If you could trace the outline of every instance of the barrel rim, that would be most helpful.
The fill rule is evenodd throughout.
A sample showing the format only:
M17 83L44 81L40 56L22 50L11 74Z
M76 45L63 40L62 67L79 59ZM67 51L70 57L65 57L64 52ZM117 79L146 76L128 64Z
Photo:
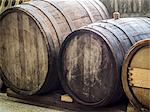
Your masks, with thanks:
M129 85L128 77L127 72L128 74L128 69L127 69L130 64L130 63L132 59L136 53L137 52L141 49L146 46L149 46L150 44L150 39L144 39L142 40L141 40L135 43L129 50L125 57L122 68L122 82L123 88L125 92L125 93L129 99L132 105L139 111L143 111L143 110L147 112L148 111L146 107L140 103L134 94L132 89Z
M102 106L108 104L106 101L111 99L109 98L108 94L107 97L106 95L104 99L96 102L86 102L81 100L70 88L65 80L65 75L63 73L62 60L63 52L68 42L73 38L74 38L74 34L75 35L79 32L90 32L95 33L93 34L103 37L105 37L98 32L94 30L93 30L85 27L81 28L77 30L76 30L67 36L63 43L62 42L62 47L60 49L58 58L57 63L58 73L59 71L58 75L63 88L70 96L78 102L85 105L97 107L95 106ZM111 49L110 51L113 59L117 62L116 60L117 60L114 54L112 53L113 49L110 45L108 41L104 38L102 38L106 43L107 46L108 44L108 48ZM114 67L115 71L114 69L114 75L116 75L116 76L119 80L119 76L115 74L117 74L118 74L118 70L117 65L113 62L115 69ZM114 93L113 92L114 89L111 89L110 92L110 93Z
M52 49L55 49L53 45L53 48L51 47L52 45L49 45L49 43L47 39L47 35L42 26L40 22L39 23L37 18L36 20L36 17L33 16L32 13L31 13L23 8L19 6L22 6L20 5L19 5L15 7L12 7L8 9L1 13L0 17L0 21L6 16L10 13L17 12L21 12L26 14L33 19L33 20L37 26L40 30L40 31L43 36L43 41L48 44L45 44L47 49L48 57L48 68L47 74L45 78L46 79L42 81L44 82L42 83L38 86L39 87L35 89L30 91L31 90L27 91L29 90L18 89L20 88L14 86L5 76L2 70L2 76L1 74L3 81L4 79L4 84L6 85L15 92L25 96L28 95L38 94L38 93L40 94L43 87L44 89L44 86L47 80L48 80L47 78L50 74L52 70L53 69L49 69L49 68L53 68L50 66L52 66L52 62L49 60L52 59L53 56L52 53L49 53L53 50ZM53 41L52 42L53 44Z

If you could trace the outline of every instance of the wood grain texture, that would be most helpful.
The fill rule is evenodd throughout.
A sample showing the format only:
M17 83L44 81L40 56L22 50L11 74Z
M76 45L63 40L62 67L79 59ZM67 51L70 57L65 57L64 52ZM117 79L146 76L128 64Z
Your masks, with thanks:
M1 46L2 70L4 71L5 75L6 78L11 81L12 85L13 85L21 89L23 89L29 91L39 88L44 81L45 78L48 70L48 55L46 47L41 33L34 21L28 16L25 14L20 13L16 13L14 12L9 15L4 19L3 20L5 21L1 21L1 29L2 27L1 34Z
M121 15L121 17L133 17L138 16L136 17L141 16L149 16L150 18L150 1L148 0L100 0L104 3L108 10L110 15L112 15L114 11L119 11Z
M149 78L150 70L150 69L138 68L132 68L132 70L129 70L129 75L130 73L129 78L129 84L131 84L131 86L142 88L145 88L150 89L150 82L149 84L150 80L150 76Z
M138 42L134 45L132 47L127 55L123 65L122 78L124 80L122 80L124 88L125 91L129 99L132 103L138 110L142 110L142 108L146 108L149 109L150 99L150 90L148 86L147 88L143 87L133 86L129 84L130 80L133 81L129 78L130 76L129 72L133 69L133 71L135 67L141 70L150 70L150 51L150 39L146 39ZM148 79L150 78L148 76L149 75L150 75L148 71L147 74L148 72L147 76L148 77L149 78L144 79L146 76L144 73L138 74L141 72L138 72L137 77L135 73L135 76L133 78L134 82L138 82L137 86L138 85L141 85L140 82L143 84L145 83L147 86L149 83ZM129 71L127 67L131 68L129 69ZM141 82L142 81L144 82Z
M147 46L140 49L140 50L136 52L136 53L132 59L130 65L131 68L137 67L139 68L146 69L150 70L150 46ZM140 102L144 105L146 105L146 107L149 107L150 103L150 89L149 89L150 87L146 89L142 88L134 87L136 88L133 88L134 95L135 95ZM149 74L150 76L150 71ZM145 74L140 74L143 75ZM146 82L149 83L150 83L150 82ZM144 79L144 76L143 77Z
M79 30L75 31L68 36L63 43L60 51L59 58L60 62L59 63L60 76L62 84L66 91L77 101L85 105L94 106L102 106L114 103L118 101L124 94L121 79L121 71L124 58L129 49L134 43L138 41L146 38L150 38L150 29L149 18L122 18L117 20L112 19L108 20L104 20L100 22L91 24L82 28Z
M67 35L72 31L80 27L99 20L109 18L108 13L106 9L101 2L86 0L71 0L73 1L65 0L44 0L40 1L33 1L16 6L4 12L0 18L0 51L1 49L0 56L0 65L4 74L3 76L7 84L11 89L20 94L27 95L46 93L54 89L56 89L59 84L57 72L56 67L56 61L57 57L61 44Z
M64 63L63 62L64 68L64 74L66 74L67 82L68 85L74 93L75 94L81 99L85 101L86 102L90 102L94 103L98 101L99 99L103 99L108 92L109 94L109 88L107 91L106 86L110 87L112 85L108 85L106 81L105 83L105 78L107 78L107 73L103 73L103 70L106 69L113 67L113 64L111 63L108 64L107 62L109 62L111 57L111 55L110 55L106 45L104 42L100 42L100 41L95 38L97 38L96 35L92 34L83 34L81 37L79 33L79 36L77 36L73 39L71 41L68 45L66 49L66 51L63 57ZM99 91L101 88L101 92L96 92L94 91ZM101 65L105 63L106 63L105 66L103 66ZM102 53L104 52L105 54ZM107 71L110 72L112 71Z

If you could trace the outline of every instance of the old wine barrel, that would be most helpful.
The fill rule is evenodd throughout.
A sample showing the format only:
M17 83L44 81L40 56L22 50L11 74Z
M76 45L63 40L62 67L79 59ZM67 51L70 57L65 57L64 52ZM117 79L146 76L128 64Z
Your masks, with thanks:
M3 12L0 18L0 44L1 68L4 73L3 77L6 84L14 91L20 94L26 95L39 94L46 93L56 88L58 81L58 77L56 69L56 57L61 44L67 35L72 31L80 27L99 20L108 18L108 14L106 9L104 5L98 0L39 0L31 2L16 6Z
M111 15L113 15L111 14L115 11L119 11L121 15L121 17L131 17L135 16L133 17L138 16L149 16L150 18L150 0L100 0L104 3L108 10Z
M150 39L146 39L138 42L134 45L132 47L128 53L125 59L122 69L122 81L124 90L126 94L131 102L139 111L143 111L143 110L147 109L147 112L149 112L148 111L150 104Z
M121 98L123 94L123 90L121 82L121 69L124 57L129 48L137 41L146 38L150 38L150 18L121 18L123 19L113 20L114 19L101 21L102 22L92 24L71 33L64 41L60 50L59 57L58 68L59 66L59 74L61 82L65 91L77 101L85 105L94 106L102 106L116 102Z

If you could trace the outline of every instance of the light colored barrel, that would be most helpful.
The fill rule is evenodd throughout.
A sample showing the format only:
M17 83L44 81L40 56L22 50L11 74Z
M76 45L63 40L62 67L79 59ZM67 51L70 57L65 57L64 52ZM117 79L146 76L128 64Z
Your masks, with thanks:
M136 107L138 111L143 111L147 109L147 112L150 108L150 39L145 39L147 40L142 40L133 45L130 50L126 56L122 69L122 81L124 89L125 92L131 103L132 104Z
M46 93L53 90L57 88L59 83L57 74L56 65L57 54L59 50L61 44L67 35L72 31L87 24L95 22L99 20L109 18L108 13L104 5L98 0L38 0L16 6L3 12L0 18L0 42L1 68L4 73L3 77L4 77L6 83L11 89L20 94L26 95Z
M92 106L102 106L115 103L120 100L120 98L124 95L121 80L121 70L123 61L125 55L133 44L141 39L150 38L150 18L121 18L116 20L113 19L109 20L104 20L100 22L92 24L71 33L64 41L60 50L59 57L59 64L58 62L59 70L59 74L63 87L67 93L71 96L77 101L82 104Z
M110 15L114 14L112 13L116 11L120 12L122 18L123 17L128 17L143 16L149 16L150 18L150 0L101 0L106 6L108 10Z

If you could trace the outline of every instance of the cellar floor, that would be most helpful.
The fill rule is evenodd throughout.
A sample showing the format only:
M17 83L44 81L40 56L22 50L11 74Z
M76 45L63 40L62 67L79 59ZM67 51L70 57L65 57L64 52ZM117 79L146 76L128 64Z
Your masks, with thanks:
M47 108L36 106L27 104L21 103L21 100L15 98L9 97L5 94L7 93L0 93L0 112L73 112L73 111L60 108L53 107ZM128 107L126 107L126 109L123 107L124 108L120 107L115 109L117 110L115 111L114 110L113 108L112 111L111 110L110 108L109 111L105 111L103 110L100 112L124 112L128 111L126 112L135 112L132 106L128 105ZM98 111L93 111L96 112ZM125 111L123 110L125 110L127 110Z
M7 95L3 93L0 93L0 112L66 112L66 110L52 109L40 107L26 104L20 103L16 100L18 99L7 97Z

